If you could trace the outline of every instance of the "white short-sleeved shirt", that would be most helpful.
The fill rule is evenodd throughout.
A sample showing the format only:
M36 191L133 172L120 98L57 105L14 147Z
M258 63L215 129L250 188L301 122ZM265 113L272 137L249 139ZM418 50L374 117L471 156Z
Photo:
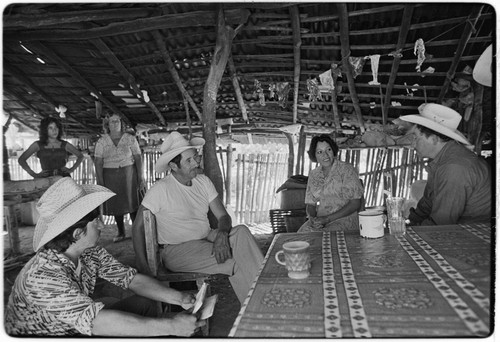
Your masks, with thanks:
M211 229L207 215L209 209L209 205L218 195L218 194L211 180L206 176L201 174L196 176L192 181L192 186L187 186L178 182L171 173L164 178L156 183L146 194L142 204L146 208L150 210L156 217L159 244L179 244L188 241L206 238Z
M95 157L102 158L104 162L103 167L106 168L116 168L128 166L134 164L134 160L133 155L140 155L141 151L138 143L136 139L132 134L124 133L116 147L110 136L106 134L97 141L95 148Z

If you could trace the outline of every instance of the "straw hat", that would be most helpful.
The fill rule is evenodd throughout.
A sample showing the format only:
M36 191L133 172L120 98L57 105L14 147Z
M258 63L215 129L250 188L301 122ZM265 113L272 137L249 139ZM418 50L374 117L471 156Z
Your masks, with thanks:
M477 61L472 74L475 81L484 86L492 87L492 45L489 45L485 50Z
M466 145L470 145L470 143L457 129L458 126L462 118L460 114L452 109L443 105L432 103L419 105L419 109L420 115L411 115L401 116L400 119L409 122L421 125L455 140Z
M157 173L161 173L169 170L171 168L167 165L172 159L184 151L191 148L197 149L201 147L205 144L205 140L203 138L195 137L189 141L182 136L179 132L173 130L166 138L162 144L160 149L162 154L156 162L155 169Z
M101 204L116 194L103 186L95 185L79 185L71 177L64 177L47 189L38 202L36 207L40 215L34 231L33 244L34 251L38 251L41 247L77 222Z

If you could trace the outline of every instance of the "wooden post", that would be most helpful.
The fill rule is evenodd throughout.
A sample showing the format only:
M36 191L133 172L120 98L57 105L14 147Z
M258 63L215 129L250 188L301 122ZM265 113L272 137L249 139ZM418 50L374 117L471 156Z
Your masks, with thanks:
M236 185L236 196L235 213L237 217L237 218L241 223L241 203L240 199L241 189L241 185L240 187L241 182L240 171L242 154L238 154L237 160Z
M233 149L231 144L228 144L226 154L227 163L226 180L226 187L225 185L226 191L226 199L225 203L227 207L231 205L231 189L232 171L232 167Z
M290 13L293 36L294 63L294 90L293 111L293 115L292 120L294 124L297 122L298 103L299 89L300 79L301 65L301 58L300 49L301 45L300 26L300 19L298 7L297 5L289 6L289 13Z
M303 174L304 172L304 157L306 141L305 127L303 124L300 129L299 137L299 141L297 157L296 169L295 174Z
M215 49L206 83L205 83L203 99L203 113L202 117L203 129L203 135L206 142L203 150L205 162L208 167L205 170L206 174L212 181L221 198L222 197L223 187L223 183L220 169L217 162L216 151L216 109L218 89L222 79L231 50L232 41L236 33L233 29L225 24L225 19L222 5L218 5L217 15L216 40Z
M288 163L288 167L287 176L290 177L293 175L294 159L294 147L293 138L292 134L285 132L284 133L286 137L287 137L289 149Z
M476 82L472 82L473 85L474 99L473 109L471 115L467 124L467 131L470 143L474 145L474 150L479 156L481 152L482 143L481 142L482 138L481 134L483 117L483 109L482 111L483 101L484 87L480 84Z

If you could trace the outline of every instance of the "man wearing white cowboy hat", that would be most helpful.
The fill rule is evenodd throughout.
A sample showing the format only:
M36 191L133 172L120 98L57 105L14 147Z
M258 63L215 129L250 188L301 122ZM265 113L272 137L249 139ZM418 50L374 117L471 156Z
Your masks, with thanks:
M77 185L73 179L66 177L56 182L43 194L37 205L40 217L35 228L33 246L36 254L23 268L15 280L5 313L5 331L12 336L83 336L87 335L108 336L190 336L205 322L198 322L195 316L183 313L170 318L158 318L156 300L179 305L187 310L194 305L194 295L177 291L165 286L155 279L138 273L136 269L121 264L103 248L96 245L103 225L99 213L99 206L115 194L106 188L98 185ZM133 291L135 295L109 305L91 298L96 284L97 277L104 279L119 287Z
M423 196L419 201L416 208L410 208L410 220L412 225L438 225L485 221L492 220L492 193L491 170L486 161L468 149L464 145L471 145L468 141L457 129L461 119L461 115L452 109L442 105L431 103L420 105L418 115L410 115L399 117L404 121L415 124L410 133L414 135L413 146L420 157L432 159L427 168L428 178Z
M156 162L156 172L161 173L170 170L171 172L149 189L145 196L132 229L138 269L144 272L149 272L146 257L143 218L143 209L148 209L156 217L158 236L158 243L162 245L161 256L164 264L169 270L177 272L202 272L212 274L227 274L238 299L243 302L263 260L262 252L248 228L243 225L232 227L232 222L211 180L200 172L200 158L197 151L206 141L201 138L194 138L188 142L180 133L174 131L167 136L161 147L162 154ZM209 208L218 220L218 228L211 230L208 218Z

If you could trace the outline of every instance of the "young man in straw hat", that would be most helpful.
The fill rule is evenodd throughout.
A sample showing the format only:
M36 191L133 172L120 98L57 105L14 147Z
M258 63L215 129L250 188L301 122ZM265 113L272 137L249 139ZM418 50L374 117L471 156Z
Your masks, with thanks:
M208 177L200 173L200 158L197 151L206 141L201 138L194 138L188 142L180 133L174 131L168 135L161 147L162 154L156 162L155 171L159 173L171 170L166 176L155 184L146 194L133 225L133 242L136 253L137 267L143 272L149 272L146 257L143 218L143 209L149 209L156 217L158 236L158 243L162 246L161 255L164 264L169 270L177 272L202 272L212 274L227 274L238 299L243 302L263 260L262 252L247 227L243 225L232 227L232 222L213 184ZM211 230L207 214L210 209L218 221L218 228Z
M471 145L468 141L457 129L461 119L460 114L450 108L438 104L430 103L421 105L419 109L420 114L403 116L399 118L414 125L410 132L414 135L413 146L420 157L432 159L427 168L428 178L423 196L419 201L416 208L411 208L409 218L412 225L440 225L471 222L488 221L492 218L492 194L491 170L486 161L468 149L463 145Z
M188 310L194 303L193 295L176 291L165 286L155 279L138 273L135 269L121 264L103 248L97 245L103 224L99 217L99 206L115 194L106 188L96 185L77 185L73 179L66 177L53 184L40 199L37 205L40 217L35 228L33 246L36 254L24 267L19 274L12 289L5 315L5 329L10 336L83 336L87 335L108 336L190 336L205 322L198 322L195 316L183 313L168 319L157 317L156 301L177 304ZM124 289L129 289L137 294L108 306L97 300L91 299L98 276Z

